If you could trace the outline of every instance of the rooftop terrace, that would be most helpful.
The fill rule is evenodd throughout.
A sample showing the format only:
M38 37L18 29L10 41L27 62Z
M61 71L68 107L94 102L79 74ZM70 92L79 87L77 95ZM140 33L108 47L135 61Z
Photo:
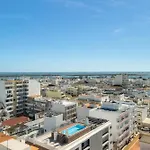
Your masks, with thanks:
M63 148L67 146L69 144L77 140L80 140L80 138L85 137L87 133L88 134L93 130L103 125L109 121L104 119L100 119L89 117L85 119L77 122L75 123L64 124L60 127L51 132L45 134L39 137L36 138L38 139L28 139L27 142L31 144L31 143L35 145L37 147L41 147L41 146L45 148L45 150L56 150L59 148Z

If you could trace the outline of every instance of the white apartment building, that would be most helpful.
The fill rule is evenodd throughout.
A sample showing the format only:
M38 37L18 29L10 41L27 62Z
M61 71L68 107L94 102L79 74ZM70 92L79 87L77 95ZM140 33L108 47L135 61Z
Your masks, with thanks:
M114 145L114 149L119 150L123 148L129 141L130 137L130 132L132 131L132 127L129 127L133 124L130 124L130 116L129 118L130 112L130 108L125 105L115 102L104 102L101 108L97 108L91 109L85 107L81 107L77 108L77 117L80 118L84 118L85 116L89 116L93 117L106 119L110 121L112 125L112 134Z
M132 137L137 134L138 130L137 125L137 107L138 107L134 102L130 101L117 101L120 102L122 104L127 105L129 108L130 113L129 116L130 122L129 120L130 128L129 127L130 130L130 137Z
M51 101L51 111L58 113L62 113L64 118L64 120L70 120L72 121L76 119L77 117L76 109L77 105L77 103L64 100L60 100L58 101Z
M142 126L142 122L147 118L148 108L148 106L147 106L141 105L143 106L138 106L137 109L137 119L138 127L140 128Z
M7 110L10 114L10 117L16 116L22 114L24 111L24 102L27 100L28 96L36 95L40 95L40 83L35 80L8 80L4 81L0 81L0 102L2 102L5 106Z
M128 79L128 75L124 74L120 74L122 75L116 75L114 81L113 85L117 85L122 86L127 85L129 80Z
M84 118L83 120L77 121L74 123L65 122L64 123L62 114L57 116L53 116L49 118L47 117L45 118L44 127L48 128L52 128L51 129L50 133L49 130L43 135L33 138L31 138L27 139L26 143L30 143L30 144L34 143L35 146L41 149L48 150L112 150L113 147L111 129L111 124L108 120L91 117Z

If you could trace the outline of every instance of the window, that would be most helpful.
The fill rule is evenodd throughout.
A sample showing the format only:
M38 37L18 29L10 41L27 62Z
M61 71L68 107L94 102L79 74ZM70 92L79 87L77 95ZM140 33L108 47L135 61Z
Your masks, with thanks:
M108 144L107 146L106 144L103 148L103 150L105 150L109 148Z
M11 94L11 91L7 91L7 94Z
M6 100L6 104L8 102L12 102L12 100Z
M7 110L12 110L12 108L8 108Z
M107 138L101 143L103 144L109 141L109 139Z
M12 97L12 95L7 95L7 99L8 98Z
M12 87L6 87L7 90L10 89L14 88Z
M90 140L89 139L83 143L82 144L82 150L83 150L89 146L90 146Z
M12 104L6 104L7 107L12 106Z

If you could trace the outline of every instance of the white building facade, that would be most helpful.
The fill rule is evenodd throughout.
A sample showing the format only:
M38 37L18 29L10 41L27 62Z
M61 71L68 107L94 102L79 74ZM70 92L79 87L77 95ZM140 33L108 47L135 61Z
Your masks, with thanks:
M113 85L117 85L122 86L123 85L127 85L129 80L128 79L128 75L124 74L120 74L122 75L116 75L114 81Z
M54 112L58 113L62 113L64 118L64 120L70 120L72 121L76 119L77 117L76 109L77 105L75 102L72 102L64 100L59 100L61 101L51 101L51 110Z
M86 122L83 120L77 121L74 124L65 122L61 119L64 118L60 115L56 116L48 117L46 117L44 123L44 128L50 129L51 130L47 130L45 134L36 138L32 139L26 139L31 143L33 142L36 147L38 147L42 148L46 150L111 150L113 149L112 134L112 128L111 124L108 120L100 119L92 117L89 117L85 118ZM72 135L62 134L62 130L68 130L69 133L69 127L73 128L74 125L80 125L85 127Z
M138 127L140 128L142 126L142 122L147 118L148 108L148 106L138 106L137 109L137 119Z
M128 143L131 136L131 132L133 132L133 127L131 122L130 121L130 111L129 107L125 106L121 105L123 104L115 103L106 102L104 103L103 104L101 109L96 108L92 109L90 109L85 107L81 107L77 108L77 117L82 118L86 117L84 116L89 116L93 117L106 119L110 121L112 125L112 134L114 145L114 149L118 150L121 149Z
M10 117L13 117L22 114L24 110L24 102L27 100L28 96L32 96L32 94L40 95L40 83L36 81L32 80L8 80L6 81L0 81L0 100L5 106L7 110L10 114ZM35 92L34 90L35 88Z

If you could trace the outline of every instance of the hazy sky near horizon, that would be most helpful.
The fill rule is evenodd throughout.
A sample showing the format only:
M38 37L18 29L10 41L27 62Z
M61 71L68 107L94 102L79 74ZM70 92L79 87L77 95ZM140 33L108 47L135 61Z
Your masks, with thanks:
M7 72L28 71L35 72L33 71L41 72L45 71L49 72L82 71L150 71L150 0L1 0L0 3L0 72Z

